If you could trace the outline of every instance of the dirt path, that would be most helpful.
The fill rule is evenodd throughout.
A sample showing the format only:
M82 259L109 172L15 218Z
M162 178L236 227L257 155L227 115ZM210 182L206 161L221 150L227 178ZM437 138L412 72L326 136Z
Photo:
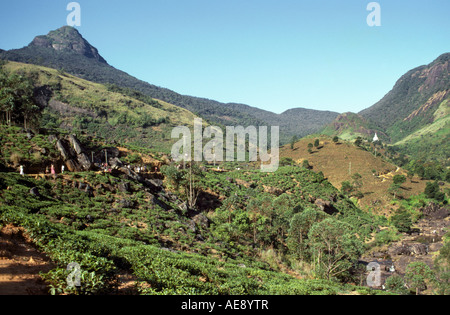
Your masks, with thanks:
M23 234L23 229L11 226L6 226L0 229L0 295L46 295L48 292L46 287L39 275L40 272L47 272L54 268L46 256L39 252L28 242Z

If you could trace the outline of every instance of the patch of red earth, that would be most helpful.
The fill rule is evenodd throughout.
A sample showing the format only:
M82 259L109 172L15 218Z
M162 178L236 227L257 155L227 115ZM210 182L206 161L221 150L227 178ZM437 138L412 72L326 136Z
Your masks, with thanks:
M31 243L26 237L23 229L9 225L0 229L0 295L48 295L48 289L39 274L48 272L55 267L46 256L34 248Z

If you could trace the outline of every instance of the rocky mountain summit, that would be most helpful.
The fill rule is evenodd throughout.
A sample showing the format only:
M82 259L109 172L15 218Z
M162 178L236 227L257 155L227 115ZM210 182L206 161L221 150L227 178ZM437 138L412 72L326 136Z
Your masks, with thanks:
M50 32L46 35L37 36L29 45L20 49L14 49L6 51L0 51L0 59L43 66L55 69L64 69L64 72L89 81L102 84L113 84L124 88L131 89L152 98L164 101L192 112L213 124L253 126L280 126L280 139L282 143L288 143L293 136L305 136L309 134L318 132L323 126L330 123L338 116L338 112L325 111L301 108L295 108L279 114L243 104L231 103L223 103L205 98L182 95L172 90L142 81L108 64L106 60L99 54L98 50L87 41L83 37L74 27L64 26L56 30Z
M89 44L89 42L83 38L83 36L73 27L66 26L50 32L48 35L39 36L35 37L34 40L30 43L29 47L41 47L54 49L56 51L66 51L73 52L88 58L94 59L102 63L107 64L106 60L101 56L96 48Z

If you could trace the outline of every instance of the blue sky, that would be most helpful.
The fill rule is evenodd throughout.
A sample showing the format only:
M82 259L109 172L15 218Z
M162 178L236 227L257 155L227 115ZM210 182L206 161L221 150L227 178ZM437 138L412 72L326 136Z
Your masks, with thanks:
M450 51L450 0L389 0L377 1L381 7L381 27L368 27L366 20L368 15L367 6L371 0L161 0L131 1L79 0L81 7L81 26L77 28L111 65L149 83L168 88L182 94L203 97L220 101L242 103L279 113L291 108L300 107L341 112L358 112L374 104L390 91L400 76L415 67L430 63L440 55ZM2 3L0 14L0 49L20 48L29 44L36 35L43 35L66 24L68 0L17 0Z

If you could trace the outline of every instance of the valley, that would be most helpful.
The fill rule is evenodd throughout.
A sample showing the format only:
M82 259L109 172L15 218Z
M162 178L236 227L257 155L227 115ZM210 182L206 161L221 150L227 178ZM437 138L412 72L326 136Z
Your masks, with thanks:
M0 294L62 295L381 295L448 294L450 196L449 143L449 54L443 54L432 63L409 71L379 103L359 113L336 113L295 108L278 115L239 103L225 104L201 98L180 95L173 91L146 83L112 67L74 28L64 27L33 39L31 44L21 49L0 52L0 167L0 263L4 272L0 277ZM219 155L241 147L233 141L211 151L210 156L176 161L171 151L177 141L193 145L194 153L211 139L207 136L197 143L171 135L178 128L203 135L210 125L225 130L229 126L280 126L280 146L270 142L271 154L279 153L279 167L273 172L261 172L261 155L266 148L260 148L258 161L252 161L253 148L248 147L233 159L211 159L212 153ZM70 263L80 266L81 286L75 287L67 284Z

